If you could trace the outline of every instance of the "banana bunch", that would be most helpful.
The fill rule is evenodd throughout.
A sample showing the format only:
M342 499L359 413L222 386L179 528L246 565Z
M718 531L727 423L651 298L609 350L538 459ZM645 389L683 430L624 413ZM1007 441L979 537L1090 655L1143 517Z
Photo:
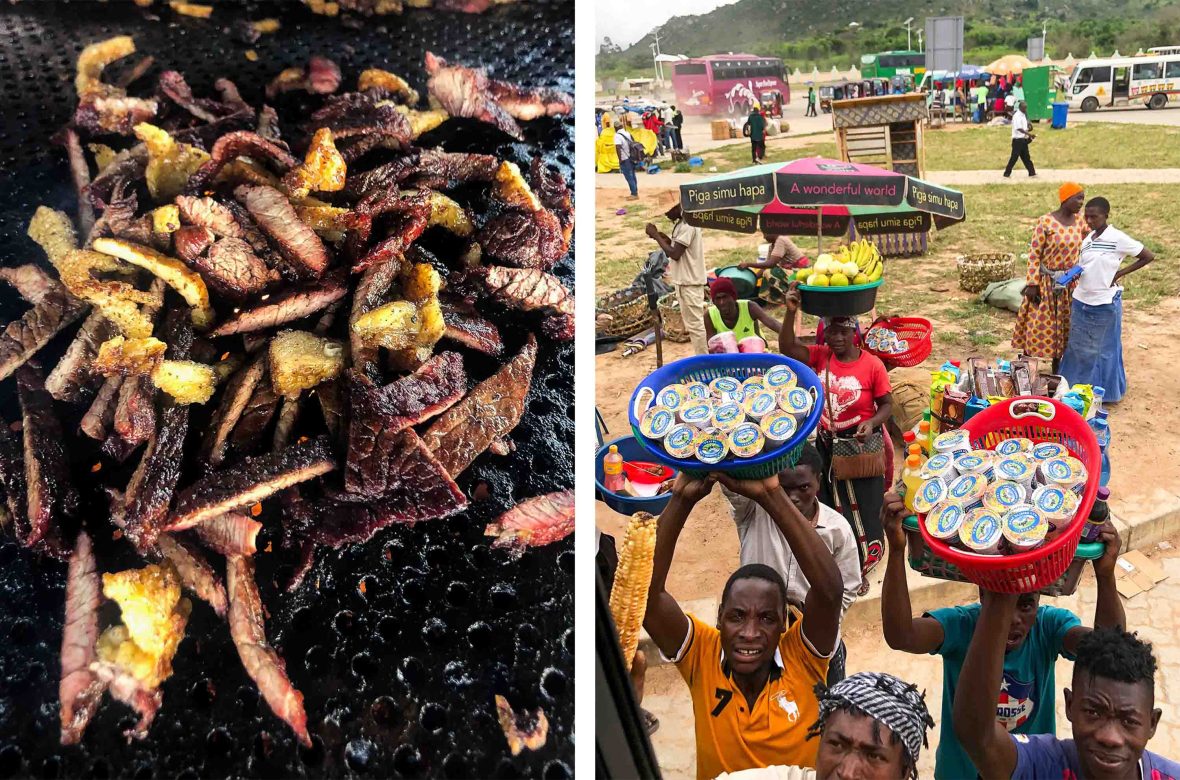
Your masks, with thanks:
M881 278L883 266L879 252L874 244L865 239L861 239L841 248L840 253L840 260L844 263L853 263L858 270L852 284L864 284L876 281Z

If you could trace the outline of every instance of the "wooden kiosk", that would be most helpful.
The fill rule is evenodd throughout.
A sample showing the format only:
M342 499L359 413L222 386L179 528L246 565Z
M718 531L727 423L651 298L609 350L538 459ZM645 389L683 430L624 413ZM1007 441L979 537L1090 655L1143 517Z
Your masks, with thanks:
M839 153L844 161L866 164L920 178L924 176L925 168L923 126L928 114L925 93L908 93L832 101L832 117ZM875 243L883 256L892 257L925 254L928 244L928 233L912 234L886 234L866 236ZM851 240L857 240L855 227L850 227Z

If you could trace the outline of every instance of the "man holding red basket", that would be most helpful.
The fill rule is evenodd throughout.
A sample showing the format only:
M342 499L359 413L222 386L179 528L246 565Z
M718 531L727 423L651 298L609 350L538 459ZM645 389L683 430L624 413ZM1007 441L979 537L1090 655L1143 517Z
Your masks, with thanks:
M935 765L935 780L957 780L977 777L978 765L972 762L973 754L955 736L959 732L951 711L957 708L957 692L966 688L991 714L991 721L1007 735L1055 734L1055 663L1059 655L1073 661L1083 639L1096 629L1121 629L1127 622L1115 582L1114 569L1120 547L1120 536L1108 520L1098 539L1105 545L1104 555L1093 562L1098 586L1093 629L1082 625L1080 619L1068 610L1041 604L1037 592L1012 597L1007 621L1000 627L984 627L981 604L939 609L914 617L906 579L906 534L901 523L909 513L897 492L886 494L883 521L889 548L881 600L884 638L891 648L915 654L942 655L944 672L942 725ZM965 663L969 646L985 632L995 632L995 642L1003 648L999 672L986 680L969 674ZM996 690L984 696L978 687L983 683ZM981 590L981 597L993 595Z

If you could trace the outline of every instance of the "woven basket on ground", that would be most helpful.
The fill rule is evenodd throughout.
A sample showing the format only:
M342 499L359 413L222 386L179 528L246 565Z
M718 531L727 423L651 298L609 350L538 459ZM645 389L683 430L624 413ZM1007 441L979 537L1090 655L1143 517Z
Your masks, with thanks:
M625 339L652 327L654 323L654 315L648 307L646 294L641 290L626 287L599 299L596 304L596 338L605 340L614 339Z
M962 255L957 258L959 274L959 282L961 289L970 293L979 293L990 283L1012 279L1016 273L1016 259L1014 253L983 253L981 254Z
M658 305L663 324L663 337L671 341L678 342L688 342L690 338L687 329L684 324L680 309L679 301L675 293L669 293L659 298Z

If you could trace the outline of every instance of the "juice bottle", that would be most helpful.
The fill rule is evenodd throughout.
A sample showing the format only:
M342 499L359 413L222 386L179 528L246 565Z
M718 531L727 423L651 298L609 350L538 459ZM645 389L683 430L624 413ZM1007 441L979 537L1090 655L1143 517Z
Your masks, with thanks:
M909 445L907 451L907 456L916 456L919 458L920 464L924 464L927 459L922 452L920 445L915 442Z
M623 457L618 452L617 445L611 445L607 454L604 458L604 478L603 483L606 490L615 493L623 492L625 479L623 472Z
M908 511L913 512L913 501L922 487L923 481L920 475L921 460L919 455L908 455L901 476L905 489L904 503Z
M925 456L929 457L931 450L931 426L929 420L923 420L919 423L916 441Z

